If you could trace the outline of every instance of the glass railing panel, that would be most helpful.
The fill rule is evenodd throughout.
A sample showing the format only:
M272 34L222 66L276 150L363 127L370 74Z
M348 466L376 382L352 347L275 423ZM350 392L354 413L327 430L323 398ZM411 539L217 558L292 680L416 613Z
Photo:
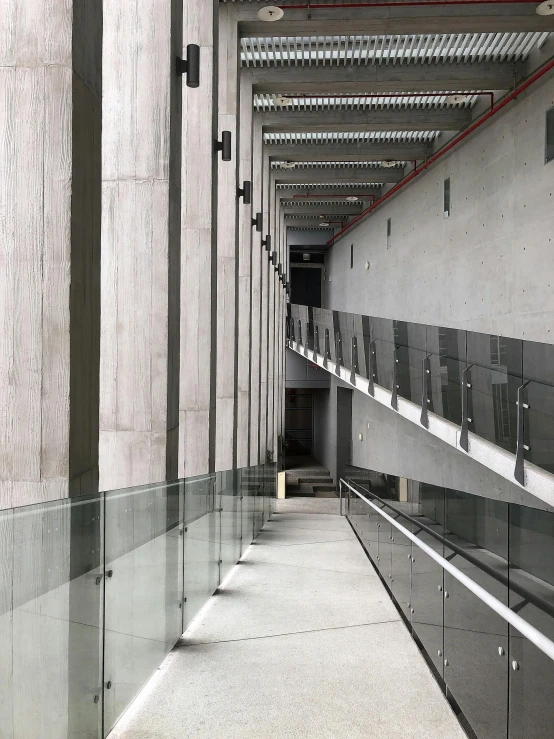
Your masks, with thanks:
M484 739L499 739L506 736L506 721L508 705L508 623L449 573L444 571L444 631L445 681L475 733ZM473 557L474 561L469 561L445 544L444 555L460 570L502 603L508 605L508 586L489 573L496 573L501 577L507 575L508 549L508 504L479 498L446 489L446 537L448 541Z
M215 474L184 479L184 596L186 600L184 607L184 627L185 629L217 587L219 583L220 527L221 519L217 503Z
M103 574L103 496L64 500L5 511L0 514L0 687L0 735L10 737L80 738L93 739L102 736L102 654Z
M105 668L104 672L105 692L105 729L110 729L173 647L183 630L183 602L182 523L183 502L181 482L177 482L107 493L105 497L105 549L106 571L105 617Z
M255 468L253 494L254 498L253 505L253 515L254 519L253 534L253 538L257 537L262 527L264 522L263 518L264 514L264 471L265 465L262 464Z
M525 386L525 400L529 407L524 410L524 442L529 448L525 452L525 459L553 474L554 472L554 387L549 385L531 381Z
M411 599L412 615L412 629L426 651L441 678L444 672L444 644L443 621L444 600L443 591L443 567L421 549L413 546ZM417 521L440 536L444 536L444 515L445 497L444 488L419 483L419 515L414 517ZM441 557L444 553L443 543L426 530L413 526L413 532L417 538L436 552Z
M241 554L245 552L253 539L255 490L255 480L256 466L244 469L238 470L238 480L239 488L242 499L241 503L242 509L242 531Z
M220 569L219 578L221 582L241 556L242 518L242 508L240 492L238 481L238 470L223 471L216 474L218 493L218 503L220 511L220 529L221 535L220 558Z
M412 552L412 541L396 527L392 527L391 575L390 583L393 594L406 619L411 622L411 583L412 559L416 558L417 552ZM396 521L411 533L412 529L412 522L399 516ZM394 518L398 517L390 509L387 513Z
M379 551L378 556L377 565L381 575L390 589L391 586L392 566L393 532L393 528L391 524L382 517L378 524L378 547ZM386 513L388 508L380 505Z
M381 516L352 492L350 492L350 503L348 516L353 527L359 538L375 565L378 565L378 525L380 522ZM346 496L343 505L348 502L348 489L343 489L343 496ZM359 486L360 492L364 493L363 486Z
M393 380L394 353L395 346L394 339L393 320L377 318L371 318L370 328L371 342L375 349L374 364L374 382L389 390L392 390Z
M471 390L468 396L468 404L469 430L510 452L515 453L517 445L517 390L521 383L521 378L508 374L502 366L494 369L473 365L471 369Z
M509 545L510 571L510 605L523 618L548 638L554 642L554 513L511 504L510 510ZM552 733L554 715L551 696L554 683L554 661L511 626L510 630L509 709L509 739L542 739ZM516 591L517 585L539 600L538 605L527 600L522 590Z

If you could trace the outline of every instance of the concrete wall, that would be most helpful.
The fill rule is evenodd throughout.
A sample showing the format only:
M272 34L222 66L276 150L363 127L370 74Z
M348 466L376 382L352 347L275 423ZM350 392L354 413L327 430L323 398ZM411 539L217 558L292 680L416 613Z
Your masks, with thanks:
M300 356L297 352L287 349L286 352L286 363L285 386L288 388L321 388L325 389L330 387L330 374L326 371Z
M0 27L0 377L0 507L11 507L96 491L98 483L98 419L100 216L100 152L102 65L102 7L79 0L37 0L23 3L10 0L2 3Z
M327 260L328 275L326 307L358 313L466 329L552 343L554 336L554 161L545 165L545 111L554 105L554 72L550 73L488 123L367 219L349 232L330 249ZM443 181L451 177L451 217L443 218ZM386 247L386 221L392 219L391 249ZM350 270L350 245L354 243L354 268ZM369 260L370 270L363 266Z

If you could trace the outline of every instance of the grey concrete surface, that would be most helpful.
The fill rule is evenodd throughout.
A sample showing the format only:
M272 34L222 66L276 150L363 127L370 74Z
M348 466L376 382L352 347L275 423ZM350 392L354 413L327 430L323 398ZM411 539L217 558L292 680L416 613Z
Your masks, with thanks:
M346 521L339 516L275 513L228 579L202 610L156 674L110 735L111 739L170 739L174 737L339 737L461 739L465 735Z

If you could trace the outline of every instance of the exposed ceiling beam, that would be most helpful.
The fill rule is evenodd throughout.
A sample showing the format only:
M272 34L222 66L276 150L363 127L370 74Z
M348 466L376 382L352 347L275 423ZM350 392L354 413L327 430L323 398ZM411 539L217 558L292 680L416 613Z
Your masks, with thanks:
M358 110L327 110L286 112L286 110L275 112L264 112L262 116L263 131L268 133L341 132L413 131L458 131L471 122L471 109L408 109L390 108L388 109Z
M554 31L554 17L541 17L535 14L535 4L502 5L502 11L495 5L479 6L475 4L465 6L419 7L381 7L312 9L308 20L308 10L285 10L285 15L280 21L269 23L261 21L257 18L258 4L242 4L237 10L240 35L244 37L261 37L373 35L432 34L534 32Z
M276 183L295 184L299 183L304 184L347 183L395 183L401 180L403 176L403 170L399 168L389 169L367 167L353 168L300 168L295 170L285 169L276 169L272 171Z
M335 203L318 206L289 206L281 204L282 209L286 216L297 215L311 215L315 216L324 215L330 218L334 215L338 216L357 215L362 211L362 206L354 206L347 204L343 205Z
M302 94L333 94L455 91L478 90L506 90L513 87L516 64L501 62L475 62L471 63L406 64L402 65L290 66L251 68L254 91L259 93Z
M283 200L287 200L297 202L304 202L309 203L315 201L344 201L349 197L357 197L361 200L368 199L371 197L379 197L381 194L381 188L362 187L350 187L339 193L339 189L326 191L323 189L316 187L310 190L302 186L302 189L277 189L277 195Z
M392 142L386 144L366 142L358 143L336 144L327 143L323 144L294 144L290 145L272 144L266 144L266 150L271 160L277 161L308 162L323 162L372 161L377 162L385 160L404 161L422 160L426 158L429 147L425 144L398 143Z

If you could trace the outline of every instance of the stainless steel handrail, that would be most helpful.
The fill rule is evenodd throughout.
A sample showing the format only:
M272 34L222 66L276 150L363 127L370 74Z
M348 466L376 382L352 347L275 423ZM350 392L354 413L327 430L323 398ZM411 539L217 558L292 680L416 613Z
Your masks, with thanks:
M344 485L402 533L405 537L409 539L490 608L545 654L554 661L554 643L537 629L526 621L456 567L395 520L344 480L340 479L340 486Z

